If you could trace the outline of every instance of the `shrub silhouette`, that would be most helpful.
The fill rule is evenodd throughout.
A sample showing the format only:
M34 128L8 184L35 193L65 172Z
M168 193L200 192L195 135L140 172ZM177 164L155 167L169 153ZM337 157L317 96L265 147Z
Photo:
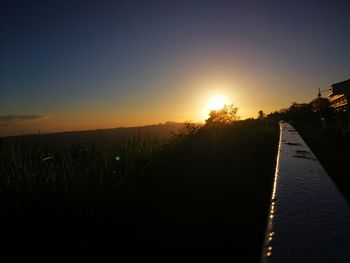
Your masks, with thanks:
M209 117L206 121L206 125L210 126L214 125L223 124L227 124L235 122L239 120L240 118L241 117L237 115L238 109L238 107L234 107L233 103L228 105L225 104L223 108L218 110L213 110L209 113Z
M67 250L106 252L118 250L132 253L136 251L173 250L180 254L190 250L227 252L231 255L246 252L246 262L259 262L272 187L278 138L278 127L274 122L251 120L238 122L237 108L227 107L212 114L209 123L215 125L202 127L198 124L188 123L167 142L154 139L142 140L127 138L119 140L108 148L104 148L98 143L87 145L76 144L65 151L48 150L38 147L31 147L21 142L0 153L0 212L6 229L2 233L2 237L9 241L5 249L38 248L47 250L63 247ZM34 237L40 241L33 242Z

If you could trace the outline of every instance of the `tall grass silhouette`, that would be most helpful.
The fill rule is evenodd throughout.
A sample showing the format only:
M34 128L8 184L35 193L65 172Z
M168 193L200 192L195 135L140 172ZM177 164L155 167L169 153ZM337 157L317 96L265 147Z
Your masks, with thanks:
M41 147L29 146L23 140L2 151L0 164L1 184L1 213L9 226L8 238L19 239L25 247L29 244L28 238L41 235L41 244L47 248L48 244L59 243L69 248L132 249L175 249L179 251L210 248L233 252L246 251L250 260L258 260L263 239L271 191L278 138L278 129L276 123L272 122L250 120L218 125L200 125L188 124L168 141L128 139L121 140L107 148L95 144L83 145L77 143L65 151L48 150Z

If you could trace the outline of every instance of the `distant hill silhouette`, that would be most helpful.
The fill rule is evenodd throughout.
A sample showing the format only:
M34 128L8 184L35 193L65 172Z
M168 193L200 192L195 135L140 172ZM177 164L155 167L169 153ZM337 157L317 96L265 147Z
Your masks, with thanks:
M153 139L164 140L170 138L173 133L184 127L183 123L169 122L168 122L151 125L135 127L123 127L108 129L103 129L80 131L74 131L44 134L36 134L6 137L2 138L4 148L9 147L13 144L24 143L30 146L37 146L49 148L53 148L57 150L65 150L75 144L89 144L96 143L103 147L108 147L115 144L119 140L146 140Z

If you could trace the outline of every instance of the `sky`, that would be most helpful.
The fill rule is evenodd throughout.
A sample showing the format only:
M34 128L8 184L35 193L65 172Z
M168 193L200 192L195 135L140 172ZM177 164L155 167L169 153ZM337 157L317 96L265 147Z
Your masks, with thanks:
M328 89L331 84L350 78L350 29L349 1L222 1L218 0L176 1L66 1L62 0L28 1L4 0L0 5L0 136L28 133L107 128L153 124L169 121L205 121L208 113L207 105L212 97L221 96L239 108L238 114L243 118L256 117L259 109L267 113L287 107L293 102L307 102L316 97L319 89Z

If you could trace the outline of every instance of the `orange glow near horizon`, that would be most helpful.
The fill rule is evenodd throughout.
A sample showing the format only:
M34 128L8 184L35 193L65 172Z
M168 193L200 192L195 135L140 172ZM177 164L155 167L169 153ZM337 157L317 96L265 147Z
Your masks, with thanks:
M259 110L269 113L270 111L277 110L288 104L285 98L277 104L273 98L267 97L262 92L261 96L251 96L260 91L255 87L259 86L255 82L247 83L238 76L233 77L226 74L216 74L203 70L186 78L186 76L159 91L151 87L145 86L151 96L142 96L135 94L122 100L118 97L116 93L103 100L88 100L77 103L70 107L53 108L49 111L43 111L40 118L8 122L0 128L0 136L16 135L34 133L44 133L70 131L87 130L142 126L169 122L185 122L204 123L209 116L210 110L219 110L226 104L231 104L239 108L238 115L243 119L256 117Z

